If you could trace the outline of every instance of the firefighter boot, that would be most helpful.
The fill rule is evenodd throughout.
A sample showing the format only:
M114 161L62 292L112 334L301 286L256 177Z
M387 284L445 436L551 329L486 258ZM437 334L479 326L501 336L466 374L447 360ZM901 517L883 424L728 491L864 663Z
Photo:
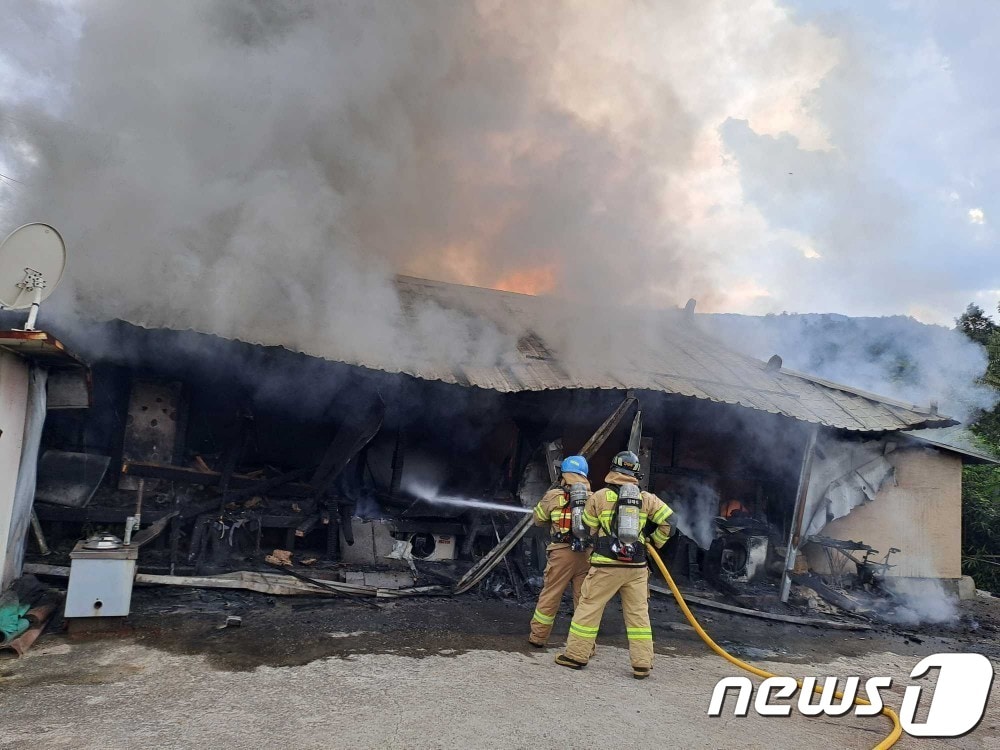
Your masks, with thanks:
M563 654L559 654L555 659L555 663L562 666L577 670L579 670L586 666L586 662L581 662L571 658Z

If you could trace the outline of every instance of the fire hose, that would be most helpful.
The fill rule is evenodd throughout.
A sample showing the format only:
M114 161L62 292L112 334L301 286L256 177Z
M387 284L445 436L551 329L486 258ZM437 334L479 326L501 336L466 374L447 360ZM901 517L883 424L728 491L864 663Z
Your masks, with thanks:
M646 548L669 587L679 607L692 627L706 645L717 654L736 666L757 676L765 679L777 676L745 662L731 655L715 642L702 627L689 608L666 567L653 546L647 542ZM893 726L892 730L873 750L886 750L894 745L903 733L897 714L889 707L883 706L881 713L891 720ZM869 701L855 696L853 700L855 705L872 705ZM843 693L838 692L834 695L839 699L844 699ZM813 691L820 693L822 689L816 684ZM803 685L801 680L796 680L801 689Z

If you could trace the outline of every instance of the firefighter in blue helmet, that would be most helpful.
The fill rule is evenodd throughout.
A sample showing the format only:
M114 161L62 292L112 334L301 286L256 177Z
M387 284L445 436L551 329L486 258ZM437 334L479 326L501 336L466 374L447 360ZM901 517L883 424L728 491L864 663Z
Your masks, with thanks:
M582 584L590 566L590 531L583 522L583 508L590 495L587 460L581 456L569 456L562 462L560 486L547 492L534 509L534 523L539 526L549 526L551 541L547 548L547 562L544 574L544 583L530 625L529 643L538 648L545 647L564 593L568 585L573 584L574 609L579 600Z
M615 593L620 596L625 623L634 678L643 679L650 674L653 658L653 642L648 610L648 573L645 544L648 539L657 549L667 541L672 529L668 520L673 511L654 495L639 489L639 459L632 451L623 451L614 457L610 471L605 479L606 487L592 494L585 505L584 521L595 533L594 550L590 560L592 566L584 581L581 598L573 616L565 651L555 658L557 664L576 669L584 668L592 654L605 607ZM653 529L647 538L646 523Z

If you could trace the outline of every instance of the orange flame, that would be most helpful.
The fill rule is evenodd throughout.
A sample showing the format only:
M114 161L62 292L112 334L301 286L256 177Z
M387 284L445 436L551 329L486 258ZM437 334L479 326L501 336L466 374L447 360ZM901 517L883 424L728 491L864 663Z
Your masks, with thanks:
M556 268L554 263L536 268L514 271L499 279L492 286L499 290L519 293L533 296L551 291L556 286Z

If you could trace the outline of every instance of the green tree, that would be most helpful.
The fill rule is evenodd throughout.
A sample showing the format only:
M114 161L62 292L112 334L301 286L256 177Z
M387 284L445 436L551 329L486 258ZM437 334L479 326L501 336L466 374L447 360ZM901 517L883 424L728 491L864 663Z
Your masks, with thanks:
M973 577L980 588L1000 593L1000 467L988 465L966 466L963 471L963 572ZM988 355L987 368L981 379L984 383L1000 390L1000 328L978 305L970 304L963 315L956 320L957 326L971 339L985 347ZM1000 402L993 409L980 414L971 428L982 443L995 454L1000 455Z
M961 330L971 339L984 346L988 346L992 336L994 336L998 328L996 323L987 315L983 309L974 303L970 303L963 314L956 321L957 327Z
M1000 593L1000 468L988 465L970 465L963 468L963 521L962 569L964 574L972 576L978 588Z

